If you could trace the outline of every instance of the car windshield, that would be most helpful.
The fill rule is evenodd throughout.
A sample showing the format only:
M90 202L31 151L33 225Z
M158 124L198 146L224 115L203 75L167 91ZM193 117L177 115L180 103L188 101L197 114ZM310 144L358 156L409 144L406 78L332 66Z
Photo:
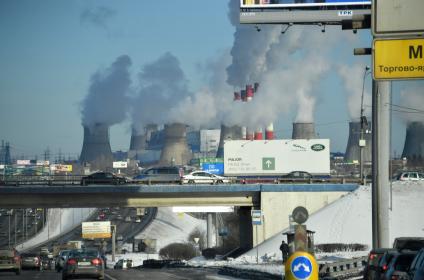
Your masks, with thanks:
M76 251L71 251L69 255L71 258L76 257L76 258L81 257L96 257L98 256L98 252L94 250L74 250Z

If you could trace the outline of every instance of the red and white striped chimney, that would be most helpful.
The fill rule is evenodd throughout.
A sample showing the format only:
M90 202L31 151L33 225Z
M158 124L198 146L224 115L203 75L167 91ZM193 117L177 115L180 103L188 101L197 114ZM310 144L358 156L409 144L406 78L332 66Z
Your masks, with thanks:
M272 121L266 128L265 133L265 139L270 140L274 140L275 138L274 133L274 129Z
M241 100L241 96L239 92L234 92L234 97L233 101L240 101Z
M246 98L248 102L252 100L254 96L254 90L252 85L246 85Z
M258 128L255 132L254 137L255 140L263 140L263 132L262 128Z

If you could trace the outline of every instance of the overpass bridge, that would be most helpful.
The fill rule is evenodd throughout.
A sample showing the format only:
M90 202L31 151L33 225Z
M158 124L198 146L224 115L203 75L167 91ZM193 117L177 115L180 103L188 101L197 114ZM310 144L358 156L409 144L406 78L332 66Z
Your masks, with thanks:
M0 208L74 208L97 207L157 207L180 206L236 206L240 219L240 225L241 241L245 242L244 246L250 247L274 235L289 226L289 216L295 207L302 206L308 209L309 213L313 213L344 195L357 189L358 184L338 184L321 183L317 184L240 184L218 185L126 185L116 186L104 185L82 186L53 186L39 185L12 187L8 186L0 187ZM252 209L262 210L262 222L254 232L250 213Z

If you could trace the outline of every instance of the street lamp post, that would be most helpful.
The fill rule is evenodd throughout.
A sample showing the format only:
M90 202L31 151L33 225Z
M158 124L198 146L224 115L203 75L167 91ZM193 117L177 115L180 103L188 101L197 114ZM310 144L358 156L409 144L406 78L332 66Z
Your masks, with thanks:
M365 69L363 77L363 83L361 97L361 102L360 123L360 138L359 142L360 154L360 177L361 183L364 182L364 160L363 149L366 145L364 138L364 129L367 123L366 118L364 115L364 97L365 79L367 75L371 73L370 71L370 67L365 65Z

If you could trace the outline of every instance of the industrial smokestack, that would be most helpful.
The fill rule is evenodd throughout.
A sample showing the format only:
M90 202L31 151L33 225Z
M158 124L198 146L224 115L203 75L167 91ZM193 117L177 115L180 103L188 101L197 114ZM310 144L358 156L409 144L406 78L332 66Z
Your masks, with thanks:
M254 136L254 140L263 140L263 133L262 128L258 128L255 132Z
M293 123L292 139L312 139L316 138L314 126L314 123Z
M230 127L222 124L221 127L220 140L216 157L221 158L225 157L224 156L224 142L227 140L241 140L242 138L242 131L241 127L235 125Z
M234 92L234 99L232 100L236 101L240 101L241 100L241 96L239 92Z
M179 123L174 123L165 125L165 143L161 155L159 163L163 165L183 165L188 164L192 157L192 154L188 147L186 135L186 125Z
M110 144L109 137L109 127L104 124L97 123L91 126L84 126L84 136L83 145L80 157L80 163L90 163L92 169L106 170L112 167L113 157Z
M360 160L360 151L359 142L361 135L361 122L349 122L349 136L345 154L345 161L351 162ZM372 152L372 134L364 130L363 138L366 142L366 146L363 148L363 152L364 162L371 162Z
M265 134L265 139L268 140L274 140L275 136L274 135L274 130L273 123L271 123L266 127Z
M244 102L248 101L247 100L246 90L241 90L240 92L241 96L241 100Z
M424 123L415 121L414 122L410 122L407 126L405 142L402 157L406 157L409 160L424 160Z
M254 89L252 85L246 85L246 101L248 101L248 102L252 100L254 96Z

